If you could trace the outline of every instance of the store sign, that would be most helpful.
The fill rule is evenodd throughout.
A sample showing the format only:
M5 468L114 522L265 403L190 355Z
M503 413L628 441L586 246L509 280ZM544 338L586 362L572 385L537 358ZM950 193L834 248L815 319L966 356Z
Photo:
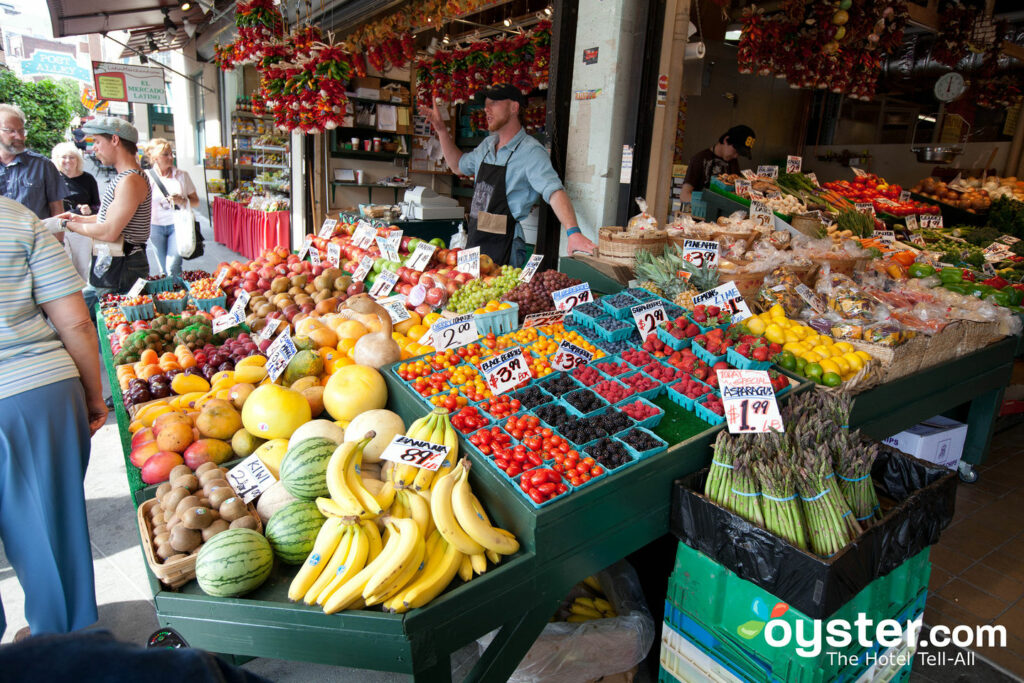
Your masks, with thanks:
M310 262L315 266L320 266L322 263L320 252L318 247L314 247L309 250Z
M355 282L363 282L372 268L375 260L369 256L363 256L360 261L358 266L352 276L352 280Z
M36 49L32 54L30 59L21 61L20 68L22 76L50 76L71 78L91 85L92 79L89 70L78 64L74 56L67 53Z
M919 230L918 220L916 215L906 215L905 219L906 229L910 232L915 232Z
M888 247L892 247L896 243L895 232L891 230L875 230L873 233L873 237L881 242Z
M854 166L850 167L856 177L864 177L868 174L863 170Z
M165 80L163 68L93 61L93 76L97 98L105 100L163 105L167 104Z
M239 464L230 470L227 475L227 481L236 495L246 505L265 492L278 481L266 467L257 455L250 455Z
M577 367L588 363L593 359L593 354L582 348L566 340L562 340L559 345L557 350L550 362L552 368L561 371L572 371Z
M402 464L411 465L418 468L435 471L442 465L450 450L448 446L416 439L403 435L396 435L381 453L380 459Z
M802 168L802 157L792 155L788 155L786 165L787 173L799 173Z
M810 172L805 175L810 179L814 186L820 188L820 184L818 178L814 172Z
M875 209L872 203L868 202L864 202L862 203L855 203L855 208L858 212L870 215L875 217Z
M383 258L390 261L399 261L399 254L397 248L386 238L378 235L375 239L378 247Z
M581 283L581 284L552 292L552 297L554 304L556 310L565 311L569 311L577 305L586 303L592 301L593 299L589 283Z
M997 241L986 247L982 250L986 261L990 263L996 263L1002 261L1007 260L1012 254L1008 246Z
M218 275L214 283L214 288L219 289L227 276L228 268L224 266L218 273Z
M271 345L267 348L267 358L266 369L271 381L275 381L283 372L292 358L297 353L297 349L289 334L288 329L285 329Z
M522 324L521 328L540 327L550 325L562 324L566 315L566 311L547 311L526 316Z
M380 299L376 302L385 309L391 318L393 324L397 324L410 318L409 312L405 305L406 301L406 297L401 294Z
M364 249L368 248L373 242L375 235L375 229L369 223L364 220L360 220L357 224L357 228L353 234L352 241L353 245L359 248Z
M518 279L523 282L530 282L540 265L543 259L543 255L533 254L523 268Z
M495 396L502 394L531 378L531 373L520 347L516 347L511 350L491 359L484 361L481 365L480 369L485 378L485 382Z
M751 188L751 184L749 180L745 179L737 179L735 182L735 192L738 196L745 197L749 196Z
M684 253L683 258L692 263L699 268L717 268L719 259L719 243L713 240L703 241L705 240L684 239Z
M636 326L642 339L646 340L649 335L653 333L660 324L666 320L666 315L662 304L660 300L649 301L630 308Z
M934 215L920 215L920 222L923 229L943 229L943 218L941 214Z
M475 278L479 278L480 274L480 247L476 247L469 249L463 249L458 252L456 269L457 271L469 274Z
M387 270L382 270L377 276L369 293L372 298L377 299L388 296L398 281L398 275L394 272Z
M747 370L718 370L717 373L724 410L730 433L739 434L775 431L782 432L784 427L778 408L776 397L767 371Z
M258 341L263 341L271 339L284 321L280 319L267 319L265 324L256 337Z
M905 190L900 192L899 198L899 202L904 203L911 201L911 193Z
M326 218L318 234L322 239L328 239L333 236L336 227L338 222L336 219Z
M699 304L714 305L731 313L733 323L749 318L752 314L734 282L730 281L717 287L694 296L693 301L694 306Z
M757 178L757 174L749 169L742 169L741 174L748 180L753 180Z

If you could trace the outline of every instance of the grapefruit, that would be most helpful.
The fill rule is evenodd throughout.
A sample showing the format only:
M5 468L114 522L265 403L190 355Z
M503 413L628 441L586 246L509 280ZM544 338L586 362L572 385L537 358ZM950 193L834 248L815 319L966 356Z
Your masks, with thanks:
M341 368L331 375L323 395L324 404L331 417L337 420L350 420L364 411L384 408L387 401L387 387L381 374L375 368L359 365L350 365Z
M301 393L273 384L264 384L254 390L245 402L242 411L242 424L250 434L263 439L288 439L297 428L311 419L310 405Z

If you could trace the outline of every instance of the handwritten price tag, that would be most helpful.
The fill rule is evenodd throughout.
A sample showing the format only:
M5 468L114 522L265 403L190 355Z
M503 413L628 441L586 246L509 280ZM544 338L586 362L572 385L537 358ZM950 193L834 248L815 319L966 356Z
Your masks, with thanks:
M741 173L748 181L753 180L757 177L756 173L749 169L742 169Z
M214 289L218 289L224 281L226 279L228 270L226 266L225 268L221 268L216 279L214 283Z
M730 433L750 433L776 431L784 431L784 426L779 412L775 394L767 371L743 370L717 370L724 410Z
M251 298L251 294L247 290L242 289L237 296L230 310L233 313L238 313L244 316L245 310Z
M910 232L915 232L920 229L916 215L907 215L905 218L906 229Z
M241 313L229 312L229 313L221 315L213 319L212 324L213 333L216 334L236 326L241 323L244 317Z
M523 282L530 282L538 269L543 259L543 255L533 254L523 268L518 279Z
M874 216L876 212L872 203L855 203L855 209L859 212Z
M778 166L772 165L759 165L757 169L757 176L774 179L778 178Z
M999 237L997 241L1001 242L1009 246L1013 245L1020 241L1019 239L1013 236L1004 234Z
M267 354L268 360L266 364L267 374L273 382L282 374L292 357L297 353L297 349L286 328L271 345L267 350Z
M382 270L377 276L369 293L372 298L377 299L388 296L398 281L398 275L392 271Z
M581 283L581 284L552 292L552 297L554 304L556 310L565 311L569 311L577 305L592 301L593 297L590 288L589 283Z
M435 351L442 352L449 349L462 347L474 342L479 336L472 314L466 314L434 323L420 342L434 347Z
M300 261L304 259L311 247L313 239L313 235L306 235L298 254Z
M802 157L792 155L788 155L786 165L786 173L797 173L801 171L802 167Z
M341 249L341 245L333 242L327 245L327 257L328 263L335 267L340 267Z
M251 455L229 471L227 477L228 482L235 493L245 504L249 503L276 483L276 479L256 455Z
M708 241L688 239L684 239L684 253L683 258L689 261L700 268L714 268L718 267L719 255L719 243L712 240Z
M856 177L864 177L868 174L863 170L854 166L850 167Z
M333 236L336 227L339 222L335 219L327 218L323 223L318 234L322 239L328 239Z
M750 196L751 185L749 180L743 179L738 179L735 183L735 192L738 196L745 197Z
M767 228L772 226L774 222L773 214L767 205L760 201L752 201L750 209L750 217L755 221L756 225L763 228Z
M428 242L421 242L416 247L414 251L407 261L405 265L414 270L421 272L425 270L429 264L437 248L436 245L429 244Z
M911 193L905 190L900 193L899 197L899 201L902 203L909 202L911 199Z
M399 255L397 250L386 237L376 236L375 240L383 258L390 261L399 261Z
M875 230L872 235L887 246L893 246L895 243L895 232L890 230Z
M380 455L380 459L403 464L408 464L418 468L436 471L443 463L449 452L449 448L444 445L415 439L402 435L396 435Z
M362 249L366 249L373 243L375 235L375 230L368 222L361 220L357 223L357 227L353 234L352 241L353 245Z
M480 275L480 247L460 250L457 255L456 271L467 273L478 279Z
M815 187L820 187L818 179L815 173L810 172L805 175L811 180Z
M589 363L593 359L593 354L578 346L566 340L562 340L555 354L550 361L551 367L557 370L566 371L570 371L581 365Z
M261 341L271 339L281 325L284 321L280 319L268 319L263 327L257 335L257 339Z
M394 325L410 318L409 312L405 305L407 298L403 295L400 294L380 299L376 302L386 309Z
M637 328L642 338L646 340L648 336L654 332L658 325L666 320L666 315L663 307L660 301L654 300L630 308Z
M315 248L310 249L309 256L310 254L310 261L314 266L318 266L322 264L320 252L318 248L314 247Z
M494 395L500 395L531 378L531 373L520 347L516 347L496 357L483 362L480 371L484 374L486 383Z
M733 322L741 321L753 315L750 310L734 282L730 281L712 289L704 292L693 297L693 304L715 305L730 312Z
M360 261L358 266L352 276L352 280L358 282L363 282L373 266L374 260L371 256L363 256Z
M566 315L566 311L549 311L527 315L522 324L522 328L538 327L563 323Z
M921 215L920 220L921 226L926 229L939 229L943 228L943 218L940 213L937 215Z
M138 278L132 286L127 293L127 296L131 298L139 296L145 288L147 281L143 278Z
M391 230L388 234L387 240L397 255L399 252L404 232L403 230ZM396 258L391 260L398 260L397 256Z

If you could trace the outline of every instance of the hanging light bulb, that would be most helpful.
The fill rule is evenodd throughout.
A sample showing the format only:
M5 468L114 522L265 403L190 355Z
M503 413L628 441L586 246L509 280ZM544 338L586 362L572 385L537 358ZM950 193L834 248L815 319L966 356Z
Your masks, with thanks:
M450 39L448 35L447 34L443 36L442 43L446 45L450 44Z
M186 12L190 10L192 6L192 4L189 0L185 0L185 1L181 3L180 8L181 10Z
M511 21L509 18L505 18L503 21L504 26L506 27L510 27L511 25Z
M552 14L552 8L549 6L544 9L544 14L550 17Z

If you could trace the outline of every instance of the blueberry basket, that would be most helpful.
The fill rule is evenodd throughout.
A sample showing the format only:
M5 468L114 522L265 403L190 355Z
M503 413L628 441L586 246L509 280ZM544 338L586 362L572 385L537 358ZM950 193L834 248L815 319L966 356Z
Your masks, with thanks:
M695 355L710 366L713 366L715 363L726 360L727 354L715 355L706 350L706 349L696 341L692 342L691 347Z
M601 297L600 302L606 312L619 320L627 320L632 317L631 308L639 304L638 300L626 294L620 292L618 294Z
M154 303L149 302L141 304L130 306L122 304L119 308L127 321L132 322L152 319L156 315Z
M726 359L729 364L738 369L747 370L767 370L772 364L772 360L764 361L759 361L747 358L735 351L733 347L728 347L726 354Z
M188 303L188 296L177 299L155 299L155 308L157 312L164 314L179 314L183 312Z
M584 388L573 392L566 394L561 397L560 402L568 408L571 408L584 417L590 417L599 413L603 410L611 405L607 400L590 389ZM585 392L591 394L597 399L598 407L586 412L579 408L570 402L570 397L582 396Z
M672 349L678 351L691 346L692 338L679 339L673 336L660 325L656 329L657 338Z
M177 278L170 276L166 276L159 279L147 281L144 289L146 293L155 294L155 293L172 291L177 281Z
M197 309L208 312L211 312L215 306L219 306L224 307L226 304L226 294L221 296L207 299L196 298L191 296L189 297Z
M666 450L668 446L666 442L649 431L639 427L635 427L616 434L616 437L625 444L628 450L640 460L653 456ZM639 450L626 440L626 436L631 432L638 432L648 437L658 444L644 450Z
M618 341L628 339L635 330L635 326L609 316L598 321L595 330L599 338L604 341Z
M634 395L618 403L613 406L622 412L624 406L630 405L638 402L656 410L657 412L649 417L636 422L638 427L653 428L659 425L665 415L665 410L646 399L640 396Z
M647 301L658 298L655 294L644 288L640 287L632 287L622 290L622 293L626 294L641 302Z
M632 347L628 340L620 340L612 342L600 341L601 340L595 342L595 346L596 346L609 355L618 354Z
M488 334L502 335L516 330L519 326L518 321L518 314L519 308L517 303L511 303L510 308L474 315L478 335L482 337Z
M720 416L707 408L703 404L707 396L701 398L694 403L694 410L698 417L710 425L715 426L723 423L727 420L724 416Z
M579 326L584 328L593 329L596 327L597 321L605 317L607 313L601 305L595 302L590 302L574 307L566 319L571 320Z
M652 400L658 397L662 390L662 385L645 373L640 370L637 370L626 375L619 376L617 379L630 387L634 386L630 383L625 382L626 378L631 378L635 376L640 375L648 379L656 385L652 388L641 391L637 391L633 396L641 397Z
M539 509L547 506L554 502L564 499L573 492L573 488L563 477L563 481L568 487L566 491L551 498L542 503L538 504L522 489L521 482L522 474L515 476L513 481L516 489L523 498L532 506L536 509ZM531 468L531 471L542 468ZM545 467L542 469L551 469Z

